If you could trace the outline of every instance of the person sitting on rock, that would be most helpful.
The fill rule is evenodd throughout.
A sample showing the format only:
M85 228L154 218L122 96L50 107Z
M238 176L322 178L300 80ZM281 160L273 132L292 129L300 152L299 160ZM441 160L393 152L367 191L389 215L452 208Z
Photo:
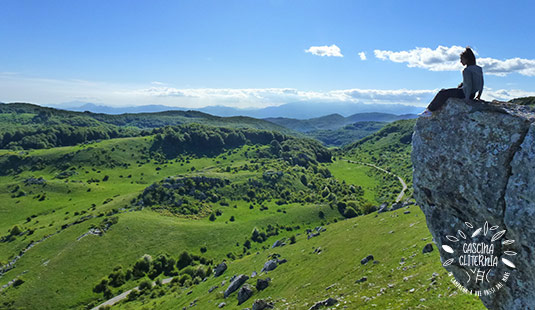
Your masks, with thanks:
M471 48L467 47L460 55L460 61L465 67L463 71L463 81L457 88L443 89L439 92L428 106L426 110L420 114L420 116L427 117L431 116L433 112L439 110L445 103L448 98L458 98L463 99L467 102L474 99L480 100L484 85L483 72L482 68L476 64L476 58Z

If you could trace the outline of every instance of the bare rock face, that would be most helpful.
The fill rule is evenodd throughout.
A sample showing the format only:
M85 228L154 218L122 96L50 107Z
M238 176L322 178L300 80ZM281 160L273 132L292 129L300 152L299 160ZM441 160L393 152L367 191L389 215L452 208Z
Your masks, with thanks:
M480 102L467 103L459 99L449 99L446 105L432 117L418 119L412 141L413 145L412 153L414 196L426 216L427 224L438 247L444 267L452 273L458 283L458 288L479 295L485 306L490 309L535 309L535 228L533 224L535 216L535 112L529 107L503 103L495 104Z

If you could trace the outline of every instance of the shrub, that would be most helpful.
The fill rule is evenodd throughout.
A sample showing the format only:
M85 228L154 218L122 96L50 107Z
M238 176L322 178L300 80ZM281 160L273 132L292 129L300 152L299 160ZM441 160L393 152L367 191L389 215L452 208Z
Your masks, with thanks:
M10 231L9 229L10 236L16 236L21 234L22 232L21 228L17 225L14 225L11 229Z
M127 300L130 301L134 301L132 300L138 299L136 298L140 295L139 294L137 290L132 290L127 296Z
M118 287L122 285L126 282L126 278L124 273L122 269L119 269L109 275L109 285L113 286L114 287Z
M180 255L176 264L177 268L180 270L188 266L193 262L193 258L191 256L187 251L183 251Z
M364 204L360 208L363 214L368 214L372 212L376 209L374 205L368 202Z
M355 209L351 207L347 207L344 212L344 217L348 218L352 218L357 216L358 214L355 210Z
M210 221L215 221L216 220L216 216L215 213L211 213L210 217L209 218Z
M192 278L191 277L189 274L182 274L184 275L180 276L179 280L178 280L181 286L183 286L187 283L185 282L191 281Z
M191 276L192 278L196 275L196 271L192 266L188 266L186 267L181 270L181 274L187 274Z
M290 238L290 244L295 244L296 242L296 236L294 235L293 234Z
M149 280L143 280L139 285L139 289L142 291L148 290L152 289L152 282Z
M200 277L201 279L201 280L206 277L206 271L204 267L205 266L199 265L195 271L195 275L196 277Z
M98 293L104 292L107 288L108 283L108 279L106 278L102 278L100 282L93 288L93 292Z
M152 258L150 255L145 254L143 257L134 264L132 272L135 278L139 278L144 276L150 269Z

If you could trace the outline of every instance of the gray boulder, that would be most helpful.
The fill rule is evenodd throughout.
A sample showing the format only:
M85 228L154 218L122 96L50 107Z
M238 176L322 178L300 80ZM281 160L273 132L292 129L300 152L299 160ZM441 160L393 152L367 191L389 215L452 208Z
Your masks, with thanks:
M255 300L252 306L252 310L258 310L271 309L274 307L273 303L270 303L262 299L258 300Z
M428 253L433 251L433 244L431 243L427 243L424 247L422 251L423 254Z
M336 305L339 302L335 299L330 297L325 300L317 302L308 310L317 310L323 307L328 307Z
M251 287L248 287L250 286L246 284L239 290L237 298L238 298L238 305L242 304L244 302L250 298L253 294L253 291Z
M273 248L277 247L282 246L283 242L281 240L277 240L277 242L276 240L272 246L272 248Z
M480 299L487 308L500 310L535 309L535 261L531 253L535 253L535 227L532 222L535 211L535 114L532 107L507 103L465 102L459 99L448 99L446 105L429 118L417 119L412 140L412 151L414 198L426 216L427 225L435 240L445 268L467 289L482 292ZM482 243L495 246L491 254L497 265L483 266L477 270L489 274L489 281L477 281L477 275L470 271L475 267L460 264L459 257L465 243ZM499 282L504 285L490 294L484 294L485 290L493 289L506 273L508 280Z
M383 205L382 203L378 210L378 213L383 213L388 211L388 205L387 203L383 203Z
M224 273L226 271L227 267L226 263L225 262L221 262L215 269L214 272L214 276L217 277Z
M239 288L240 288L243 283L249 279L250 278L246 275L240 274L242 275L237 276L229 285L229 287L225 290L224 295L225 298L229 297L228 296Z
M258 291L259 291L263 290L269 286L269 282L272 280L269 277L265 279L257 279L256 287Z
M367 277L364 277L360 278L361 279L355 281L355 283L362 283L366 281L367 281Z
M403 207L403 204L400 202L399 202L392 204L392 205L390 209L390 211L394 211L399 209Z
M361 264L364 265L368 263L370 261L374 260L374 259L373 255L369 255L367 256L361 260Z
M275 269L276 267L277 269L277 259L273 259L268 261L264 264L264 266L261 271L262 272L270 271Z
M211 288L207 291L210 293L219 287L220 286L217 285L210 287Z

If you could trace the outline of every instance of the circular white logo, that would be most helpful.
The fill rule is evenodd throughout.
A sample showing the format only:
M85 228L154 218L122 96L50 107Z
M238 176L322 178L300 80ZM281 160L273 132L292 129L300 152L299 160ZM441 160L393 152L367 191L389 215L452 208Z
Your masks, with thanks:
M466 275L462 283L456 280L451 272L449 274L453 283L463 292L480 296L492 294L504 286L510 276L510 272L506 271L497 275L498 264L503 264L510 269L517 268L513 262L516 252L509 250L504 250L499 253L495 252L499 248L506 247L516 241L503 238L507 230L500 230L499 226L490 226L487 221L482 227L475 227L469 222L464 222L464 229L459 229L455 235L445 235L447 242L443 242L442 249L445 253L443 257L450 257L443 262L443 266L456 265L462 268ZM482 290L471 290L466 287L480 287L481 284L489 288ZM503 254L500 259L499 254ZM509 270L505 269L500 268L500 270Z

